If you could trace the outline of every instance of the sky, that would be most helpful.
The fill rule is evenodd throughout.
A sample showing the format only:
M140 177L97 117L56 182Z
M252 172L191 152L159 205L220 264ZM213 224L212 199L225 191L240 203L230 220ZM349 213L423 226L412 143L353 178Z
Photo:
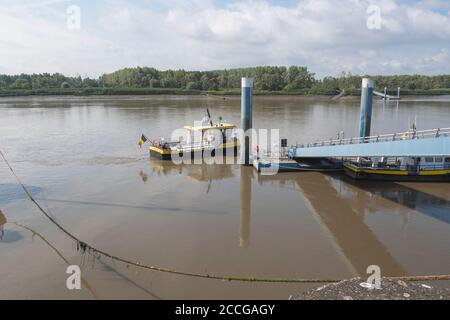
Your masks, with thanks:
M356 74L427 74L450 74L450 1L444 0L187 0L0 0L0 74L41 73L61 73L71 76L94 77L125 67L147 66L162 69L210 70L269 65L297 65L306 66L319 77L349 72Z

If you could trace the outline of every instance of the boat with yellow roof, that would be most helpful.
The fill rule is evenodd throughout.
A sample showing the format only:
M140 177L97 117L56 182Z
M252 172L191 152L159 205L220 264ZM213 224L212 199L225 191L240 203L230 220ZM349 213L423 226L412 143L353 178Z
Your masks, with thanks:
M207 116L204 117L200 125L196 126L184 126L186 140L183 136L177 141L167 141L163 138L151 141L149 149L150 157L162 160L189 159L200 159L205 157L226 156L238 156L239 143L236 131L237 126L233 124L222 122L222 118L219 116L219 122L213 123L209 110L207 110Z

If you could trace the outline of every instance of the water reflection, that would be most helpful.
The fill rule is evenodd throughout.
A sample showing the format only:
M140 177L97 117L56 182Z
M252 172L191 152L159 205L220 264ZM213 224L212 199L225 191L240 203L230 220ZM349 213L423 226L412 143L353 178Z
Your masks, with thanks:
M366 275L367 266L374 264L379 265L386 276L395 276L408 274L403 266L399 263L386 246L365 222L365 213L370 212L378 212L381 207L407 215L413 209L433 217L448 224L448 217L449 201L442 198L395 183L358 182L341 175L325 175L317 173L287 174L281 173L275 176L265 176L254 174L253 168L233 165L177 165L170 162L153 160L149 162L153 175L180 175L196 182L208 182L208 193L214 180L230 179L236 176L239 169L240 194L239 203L240 207L239 244L241 248L248 248L251 242L252 192L252 181L256 180L260 184L270 184L281 190L286 188L298 191L303 197L311 212L317 216L319 222L329 231L338 249L357 275ZM394 202L400 206L389 205L387 201L379 202L380 197ZM151 176L141 171L140 178Z
M251 212L252 190L252 184L253 168L241 166L240 175L240 243L239 241L240 247L245 248L249 246L250 242L251 226L250 227L251 219Z
M232 178L235 176L233 170L234 165L229 165L225 164L221 165L209 165L205 163L199 164L182 164L178 165L170 161L156 160L152 159L152 160L148 162L153 174L160 175L183 174L194 181L201 182L208 182L214 180L222 180Z
M240 215L239 246L245 248L249 246L251 231L250 225L251 219L252 184L253 176L253 167L247 167L231 165L223 165L193 164L179 165L175 164L170 161L161 161L152 159L149 163L153 173L157 175L183 174L189 179L198 182L208 182L208 186L206 191L207 195L211 191L214 180L220 180L229 179L235 177L234 169L240 168ZM142 169L139 175L144 183L144 177L148 180L148 176Z
M148 176L142 169L139 173L139 175L144 183L146 183L148 179Z
M170 161L156 160L152 159L149 163L153 174L160 175L183 174L190 179L197 182L209 182L205 193L207 194L212 190L213 180L222 180L232 178L234 177L233 169L233 165L209 165L205 163L199 164L180 164L182 165L175 164ZM148 176L142 169L139 175L144 183L148 180Z
M36 200L43 200L49 202L72 204L76 205L97 206L104 207L125 208L142 209L152 211L161 210L178 213L190 212L211 214L210 213L222 214L228 212L217 210L204 210L196 208L182 207L184 208L176 207L169 207L153 205L138 205L123 203L106 202L96 201L69 200L65 199L50 199L52 198L40 199L39 198Z
M391 254L383 243L379 240L374 232L368 227L364 221L364 216L352 207L355 199L351 200L342 196L332 185L325 175L318 173L303 173L292 175L279 174L275 176L258 176L259 183L278 181L285 186L289 181L294 185L303 196L311 211L318 217L318 221L329 231L340 251L358 275L362 276L366 274L367 267L374 264L380 266L384 275L389 276L405 275L406 271Z
M18 232L14 230L4 230L4 228L7 222L7 218L6 217L0 209L0 243L12 243L18 241L24 237Z
M404 213L408 213L412 210L433 218L441 222L450 224L450 200L419 190L419 189L407 186L400 183L392 182L360 181L354 180L344 177L343 180L348 187L355 191L357 197L363 197L366 202L366 207L372 207L388 206L390 209L389 203L390 202L400 205L405 208ZM389 201L389 202L382 202L377 200L381 198Z
M119 279L124 281L125 283L130 284L145 293L150 297L153 299L158 300L162 300L162 298L142 285L138 283L132 279L128 276L121 272L115 267L117 266L113 266L104 261L100 258L97 259L101 266L101 270L107 272L115 274Z
M16 242L22 239L23 237L20 232L14 230L10 230L6 229L8 230L4 230L1 238L0 239L0 244L2 243L6 243L8 244Z
M31 228L16 222L15 225L26 230L30 231L32 235L32 240L33 240L35 236L39 237L42 241L60 257L66 264L68 266L72 265L67 258L63 255L61 251L59 250L45 237L43 235ZM85 276L81 276L82 287L84 288L84 287L88 289L88 290L95 299L98 299L97 295L95 291L92 286L91 286L84 277Z
M9 183L0 184L0 204L6 204L16 200L22 200L27 199L27 196L22 188L17 184ZM39 187L35 186L31 186L27 185L26 188L34 195L38 194L43 191L43 189Z
M3 238L4 232L4 226L7 222L7 220L5 216L1 210L0 211L0 240L4 239Z

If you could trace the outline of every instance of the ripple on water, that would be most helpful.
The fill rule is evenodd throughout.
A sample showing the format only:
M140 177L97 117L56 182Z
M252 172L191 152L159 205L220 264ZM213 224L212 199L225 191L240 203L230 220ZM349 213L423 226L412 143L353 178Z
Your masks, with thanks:
M101 157L95 157L88 159L81 159L79 162L83 164L92 165L118 165L129 164L139 162L144 160L148 160L148 157L109 157L105 156L103 157L99 156Z
M0 204L4 205L13 201L19 200L23 200L27 198L26 194L20 185L11 183L1 184L0 182ZM41 193L44 190L40 187L27 185L26 188L34 195Z
M0 228L0 244L7 244L11 243L16 242L22 239L23 237L21 233L17 231L13 230L3 230L3 226L1 227Z

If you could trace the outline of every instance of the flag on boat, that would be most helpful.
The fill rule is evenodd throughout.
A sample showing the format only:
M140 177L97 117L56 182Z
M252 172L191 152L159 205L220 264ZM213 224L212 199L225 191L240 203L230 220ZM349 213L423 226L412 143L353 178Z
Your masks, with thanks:
M142 148L142 145L147 141L148 141L147 137L143 134L142 134L140 139L138 143L141 148Z

